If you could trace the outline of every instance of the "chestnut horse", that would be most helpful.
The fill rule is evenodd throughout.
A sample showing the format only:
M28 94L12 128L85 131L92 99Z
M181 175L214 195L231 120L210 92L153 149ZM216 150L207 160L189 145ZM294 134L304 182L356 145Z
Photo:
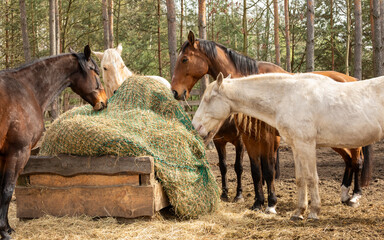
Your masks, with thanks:
M99 70L94 60L90 58L91 51L89 46L85 46L84 53L68 53L42 59L17 69L0 71L0 164L1 169L0 176L1 181L0 198L1 203L0 210L0 232L2 239L10 239L9 235L13 230L10 226L8 220L8 209L18 176L26 164L29 158L31 150L36 144L43 133L44 127L43 113L56 96L69 86L76 93L93 106L94 110L101 110L107 106L107 98L103 87L98 76Z
M343 83L337 82L328 77L312 73L293 74L279 73L270 73L223 80L223 74L220 73L216 81L208 86L193 119L192 123L197 132L203 137L206 143L211 139L220 127L221 123L233 113L243 113L266 122L276 129L292 150L294 159L298 201L297 207L290 219L295 220L303 219L308 205L307 190L311 198L308 219L317 219L321 206L319 191L319 181L316 163L316 147L358 148L363 145L372 144L384 138L384 94L382 90L384 86L384 76L362 81Z
M179 54L171 84L175 98L180 100L188 97L192 88L200 78L206 74L210 74L214 79L221 71L225 76L240 77L254 74L269 73L287 73L284 69L274 64L267 62L256 61L212 41L196 39L192 31L188 36L188 40L184 43ZM224 126L232 129L224 131L221 128L214 138L225 139L220 133L235 131L236 127L240 130L243 141L250 156L252 176L254 182L255 196L255 202L251 209L260 209L264 202L264 197L262 187L262 181L266 179L268 191L268 207L265 212L275 213L274 207L277 201L274 189L274 180L277 173L274 169L278 169L278 148L280 139L277 132L273 131L269 131L270 126L255 119L248 117L244 117L234 116L236 124ZM360 148L352 149L333 149L344 158L346 166L342 184L342 189L341 198L342 202L352 206L358 206L358 201L361 194L361 190L359 178L359 173L362 160L360 154ZM367 185L370 177L369 147L363 149L367 152L365 158L361 180L363 186ZM332 71L315 72L315 73L328 76L339 82L356 81L356 79L340 73ZM355 172L355 179L352 199L349 195L349 189L352 182L353 174ZM250 131L247 126L259 126ZM224 194L226 187L226 182L222 182ZM219 155L220 166L225 165ZM222 179L225 178L226 167L222 173ZM236 165L238 165L238 159L236 159ZM219 153L223 150L217 149ZM241 177L241 173L236 175ZM236 188L241 189L241 185Z

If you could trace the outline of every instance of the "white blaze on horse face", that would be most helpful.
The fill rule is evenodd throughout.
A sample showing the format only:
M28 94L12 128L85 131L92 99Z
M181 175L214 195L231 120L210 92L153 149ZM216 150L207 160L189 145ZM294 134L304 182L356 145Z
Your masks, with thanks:
M223 88L218 86L215 81L207 87L202 100L197 111L196 112L194 117L192 123L195 128L202 137L213 137L216 133L220 127L222 123L230 114L230 107L221 95L221 91Z

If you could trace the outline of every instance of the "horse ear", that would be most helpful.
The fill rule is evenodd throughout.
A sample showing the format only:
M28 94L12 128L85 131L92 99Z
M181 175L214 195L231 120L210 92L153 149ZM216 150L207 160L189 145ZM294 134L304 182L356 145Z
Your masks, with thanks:
M69 49L70 53L76 53L70 46Z
M92 51L93 54L101 61L104 55L104 53L102 52L98 52Z
M120 42L117 48L116 47L117 52L121 55L122 51L122 45Z
M221 71L217 77L216 81L217 81L218 86L222 86L221 85L223 81L224 77Z
M84 49L84 54L87 61L91 60L90 59L91 54L91 50L89 46L90 45L86 45Z
M193 32L191 30L188 35L188 40L190 45L193 47L195 42L195 36Z

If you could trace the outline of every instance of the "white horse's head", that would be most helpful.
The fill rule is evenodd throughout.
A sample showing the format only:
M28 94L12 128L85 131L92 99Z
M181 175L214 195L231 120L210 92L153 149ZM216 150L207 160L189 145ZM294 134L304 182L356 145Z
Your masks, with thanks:
M100 59L101 63L100 65L102 72L103 79L105 86L105 90L108 98L112 96L115 90L120 87L120 86L126 78L134 74L125 66L124 62L121 57L122 47L120 43L117 48L112 48L108 49L104 52L92 52Z
M223 77L222 73L220 73L217 78L217 80L208 85L206 89L200 104L194 116L192 123L194 127L198 132L204 139L205 144L209 143L220 128L226 118L228 118L231 113L231 109L230 105L228 101L223 93L224 92Z

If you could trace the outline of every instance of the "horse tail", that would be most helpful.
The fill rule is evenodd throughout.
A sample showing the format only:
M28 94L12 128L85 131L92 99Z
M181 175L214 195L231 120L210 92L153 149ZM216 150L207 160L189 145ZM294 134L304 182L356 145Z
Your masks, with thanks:
M368 145L363 147L363 153L364 157L363 166L361 172L361 186L363 187L368 186L371 178L372 172L372 166L373 152L372 145Z
M276 152L276 156L275 171L275 179L279 179L280 175L280 171L279 160L279 148L277 148Z

